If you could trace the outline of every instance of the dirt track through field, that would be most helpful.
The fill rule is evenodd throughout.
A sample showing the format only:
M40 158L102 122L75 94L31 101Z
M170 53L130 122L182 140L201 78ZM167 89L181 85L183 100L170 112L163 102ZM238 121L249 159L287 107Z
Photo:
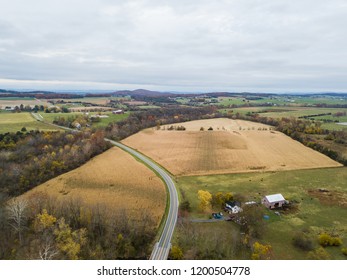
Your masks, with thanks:
M147 129L125 139L123 143L144 153L162 165L175 175L193 175L268 171L304 169L341 166L340 164L292 139L281 133L273 131L270 126L240 120L218 119L193 121L185 123L173 124L177 126L182 125L186 127L185 131L166 130L170 126L163 126L161 130ZM208 131L209 127L213 127L213 131ZM199 131L202 126L205 131Z

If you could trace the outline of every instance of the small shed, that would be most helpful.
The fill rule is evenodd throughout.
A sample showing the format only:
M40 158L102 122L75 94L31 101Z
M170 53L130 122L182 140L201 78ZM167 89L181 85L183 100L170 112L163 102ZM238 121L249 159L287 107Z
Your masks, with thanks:
M272 209L278 208L283 206L283 205L287 203L287 202L283 196L282 194L271 194L273 195L268 195L263 198L262 200L262 204L264 204L267 208Z
M125 112L122 110L116 110L111 112L114 114L122 114Z

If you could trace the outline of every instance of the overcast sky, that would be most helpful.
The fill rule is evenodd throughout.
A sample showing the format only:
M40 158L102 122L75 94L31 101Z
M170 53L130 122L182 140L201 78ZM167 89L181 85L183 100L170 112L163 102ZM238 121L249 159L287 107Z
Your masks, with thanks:
M347 0L200 0L146 1L86 0L0 0L0 88L33 89L105 89L110 90L143 88L155 90L202 92L213 91L297 92L322 92L326 91L347 92Z

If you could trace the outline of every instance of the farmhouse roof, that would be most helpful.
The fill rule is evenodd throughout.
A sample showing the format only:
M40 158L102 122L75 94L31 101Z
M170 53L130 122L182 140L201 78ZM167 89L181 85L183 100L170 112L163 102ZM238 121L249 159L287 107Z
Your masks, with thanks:
M235 207L236 206L240 207L241 205L242 204L238 201L228 201L225 203L231 207Z
M283 201L286 199L281 195L283 194L275 194L266 196L265 197L268 201L270 203L281 201Z

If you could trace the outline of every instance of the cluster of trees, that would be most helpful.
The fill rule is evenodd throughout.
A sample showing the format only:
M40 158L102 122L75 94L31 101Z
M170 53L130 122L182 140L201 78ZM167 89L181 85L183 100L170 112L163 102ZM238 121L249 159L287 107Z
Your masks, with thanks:
M26 134L21 132L13 133L8 133L4 135L0 135L0 192L13 196L21 194L35 186L48 180L58 175L80 166L94 156L99 154L109 148L109 143L104 140L104 134L102 131L73 133L69 132L46 132L32 131Z
M152 96L140 95L132 94L133 99L137 101L141 101L151 103L155 105L157 104L162 106L164 104L177 104L179 103L169 96L162 95L160 96Z
M148 256L151 243L155 235L155 223L144 209L141 217L136 221L129 218L125 210L117 212L110 211L103 205L86 205L75 199L63 200L51 197L44 193L35 193L30 196L14 198L10 200L0 197L0 259L131 259L144 259Z
M58 106L49 107L49 108L43 105L36 105L33 107L29 105L24 106L22 103L20 106L15 106L13 110L12 111L13 113L28 112L33 112L37 113L39 111L43 111L46 113L57 113L61 112L64 113L68 113L70 110L66 107L56 107Z
M225 203L229 201L233 200L233 194L230 192L224 192L226 193L221 192L217 192L213 194L212 195L209 191L203 190L199 190L197 194L198 195L199 205L199 209L202 211L209 211L213 208L218 209L224 209Z
M168 108L153 109L143 112L135 112L130 115L127 119L113 123L109 124L105 129L107 137L116 140L120 140L125 138L131 135L136 133L145 128L154 127L158 125L164 125L168 124L188 121L201 119L206 118L211 118L215 116L215 108L211 107L194 108L176 107L166 107Z
M301 118L308 119L316 117L325 116L332 115L332 113L323 113L319 114L315 114L300 116L299 119Z
M210 231L199 223L194 223L186 219L179 219L176 227L177 237L169 255L170 259L207 260L236 259L248 259L250 256L250 250L244 246L241 240L240 232L238 230L231 227L229 231L226 232L224 227L217 227Z
M66 117L62 116L58 116L54 118L53 123L54 124L61 126L72 128L76 128L77 123L78 124L82 127L85 127L92 122L91 118L88 117L88 115L79 115L75 114L77 115L70 115Z
M44 111L46 109L45 106L41 105L36 105L33 107L32 107L29 105L25 105L25 107L22 103L20 106L15 106L13 110L12 111L13 113L28 112L33 112Z
M345 115L347 114L346 111L342 111L344 112L337 112L332 115L335 117L347 116Z
M170 131L173 130L180 131L184 131L187 129L183 126L174 126L172 125L166 128L166 129ZM165 127L164 128L165 130Z
M65 107L51 106L53 107L45 108L45 113L67 113L71 111L66 107Z
M26 129L24 126L21 131L18 131L15 133L8 132L3 134L0 134L0 151L8 149L11 150L15 148L17 142L24 138L29 134L35 134L39 132L37 131L31 131L28 133L26 133Z

